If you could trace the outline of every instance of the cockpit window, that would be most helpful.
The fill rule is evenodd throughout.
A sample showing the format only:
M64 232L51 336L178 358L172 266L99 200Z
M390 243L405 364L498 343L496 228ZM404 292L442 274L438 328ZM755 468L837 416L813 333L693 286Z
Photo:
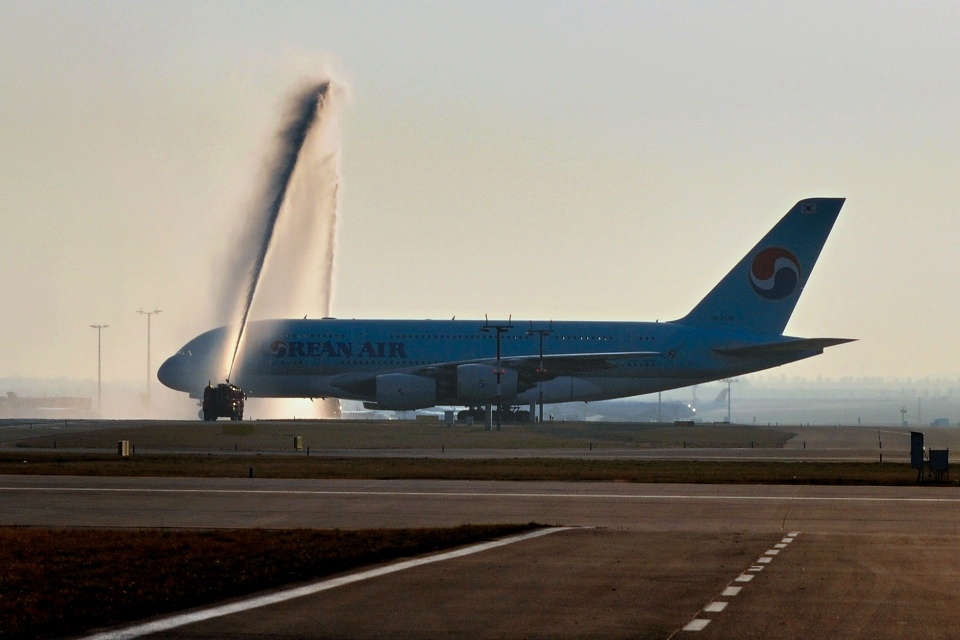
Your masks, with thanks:
M191 351L187 349L182 349L176 354L179 356L188 356L188 357L192 355Z

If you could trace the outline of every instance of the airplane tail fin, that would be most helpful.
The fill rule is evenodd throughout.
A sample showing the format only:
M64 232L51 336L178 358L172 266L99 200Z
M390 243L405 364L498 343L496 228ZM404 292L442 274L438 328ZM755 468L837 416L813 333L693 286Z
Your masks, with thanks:
M726 403L729 389L724 388L726 389L722 389L718 395L711 404L715 406L724 406Z
M682 324L704 328L734 328L770 334L782 334L844 202L844 198L814 198L799 201L736 266L696 306L688 315L676 321Z
M693 403L697 412L703 412L725 408L727 404L728 388L723 388L714 400L704 403Z

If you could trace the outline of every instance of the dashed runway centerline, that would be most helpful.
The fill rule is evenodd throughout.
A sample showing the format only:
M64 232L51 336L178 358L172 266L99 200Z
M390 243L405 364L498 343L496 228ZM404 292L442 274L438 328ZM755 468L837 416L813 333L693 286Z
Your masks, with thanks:
M745 571L733 579L716 598L733 598L740 594L744 586L732 586L734 582L743 585L751 582L754 578L756 573L763 571L782 550L795 540L800 532L791 532L772 548L767 550ZM699 617L703 614L717 614L726 610L730 602L726 600L713 599L709 602L698 612L696 616L681 629L671 634L671 638L680 631L691 632L703 631L713 620L713 618Z

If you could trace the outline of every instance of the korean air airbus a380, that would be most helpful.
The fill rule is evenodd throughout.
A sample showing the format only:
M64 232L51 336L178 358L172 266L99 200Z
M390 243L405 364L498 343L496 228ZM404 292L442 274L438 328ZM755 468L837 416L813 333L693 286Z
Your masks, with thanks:
M774 227L685 317L670 322L540 321L487 322L479 321L287 319L250 322L232 381L252 397L335 398L365 401L385 410L407 410L443 405L523 405L600 400L638 395L697 384L770 368L821 354L826 347L846 343L849 339L788 337L782 334L845 200L836 198L816 198L799 201ZM225 352L232 346L228 327L216 328L193 339L159 368L158 378L166 386L199 397L208 382L223 379Z

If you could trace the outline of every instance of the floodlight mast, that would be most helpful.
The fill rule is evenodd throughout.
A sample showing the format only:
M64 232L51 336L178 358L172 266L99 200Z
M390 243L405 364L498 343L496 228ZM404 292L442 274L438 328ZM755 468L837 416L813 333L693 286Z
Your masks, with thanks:
M98 337L98 399L97 410L98 416L102 416L102 381L101 350L101 330L110 327L106 324L91 324L90 327L97 329Z
M727 423L732 425L731 414L731 384L740 381L737 379L732 379L728 378L721 381L727 383Z
M137 311L138 314L147 315L147 358L146 381L146 395L148 402L150 398L151 362L151 315L162 313L162 310L156 309L152 311L144 311L142 308Z
M527 335L539 334L539 361L537 371L538 387L539 395L538 399L539 409L539 422L543 424L544 408L544 396L542 383L546 378L546 371L544 363L544 349L543 344L544 338L553 332L551 320L547 329L533 329L533 324L531 320L531 328L527 331Z
M502 402L502 391L501 386L502 378L501 355L501 335L513 328L511 313L506 324L491 324L485 314L485 323L481 329L482 332L496 331L496 363L495 367L496 381L496 405L497 409L496 430L500 432L502 425L502 415L503 411Z

